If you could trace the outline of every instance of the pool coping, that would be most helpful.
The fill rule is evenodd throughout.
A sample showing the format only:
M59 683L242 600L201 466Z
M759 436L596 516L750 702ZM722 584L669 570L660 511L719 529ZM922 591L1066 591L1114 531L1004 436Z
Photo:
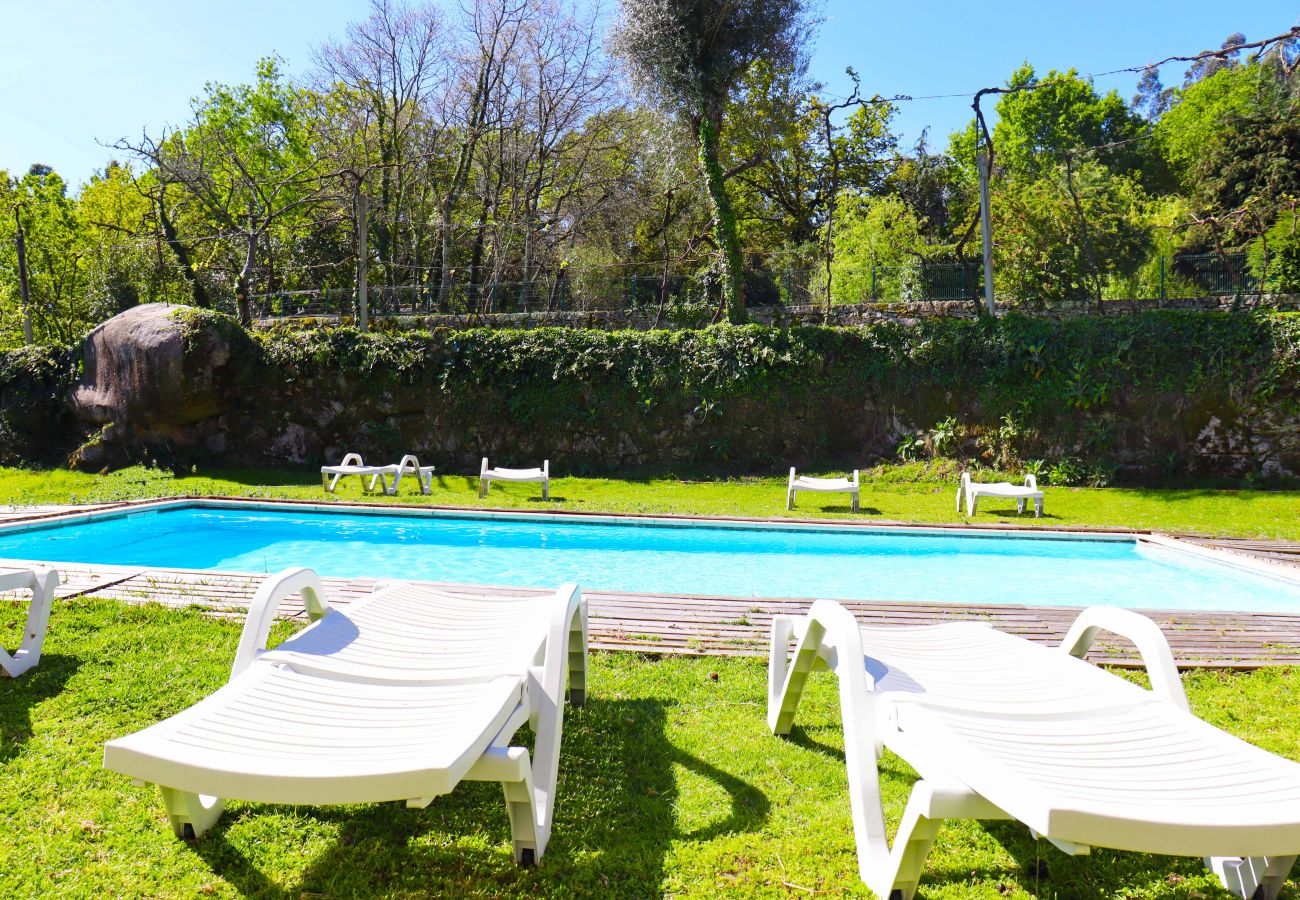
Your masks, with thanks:
M206 496L117 501L98 508L41 514L0 523L0 534L65 526L96 520L183 508L286 510L417 518L474 519L493 521L579 521L585 524L628 524L628 520L647 527L704 527L795 532L947 534L958 533L977 538L1101 541L1147 544L1290 583L1300 584L1300 569L1224 549L1204 546L1184 537L1145 529L1105 528L1086 526L1021 525L1014 523L910 523L878 520L856 521L772 517L712 516L632 513L622 514L560 510L529 510L369 502L294 500ZM0 564L91 565L137 571L145 567L4 558ZM167 571L245 575L266 574L224 569L187 569L168 566ZM1185 610L1150 607L1152 611L1175 613ZM704 596L666 593L658 596ZM1251 612L1244 610L1219 610L1226 613Z

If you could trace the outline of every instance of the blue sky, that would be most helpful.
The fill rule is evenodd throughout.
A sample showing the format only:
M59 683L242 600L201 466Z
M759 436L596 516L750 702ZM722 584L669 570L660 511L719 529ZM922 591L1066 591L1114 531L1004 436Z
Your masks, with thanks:
M365 15L369 4L360 0L133 0L121 4L92 0L2 1L0 10L0 168L23 172L33 161L52 165L74 184L105 164L112 152L96 144L185 121L189 101L208 80L231 82L250 79L256 60L275 51L296 75L310 68L311 49ZM1013 3L927 2L875 4L857 0L827 0L813 56L812 75L826 83L828 94L847 94L846 65L858 69L866 93L923 95L961 93L966 97L904 103L895 122L909 144L927 127L938 145L969 119L969 93L1002 82L1025 59L1043 72L1052 68L1099 72L1214 47L1235 30L1255 39L1280 32L1300 21L1300 7L1280 0L1158 2L1099 0L1089 4L1059 2ZM1098 78L1098 87L1131 95L1136 76ZM1172 64L1164 70L1166 84L1180 81L1184 65Z

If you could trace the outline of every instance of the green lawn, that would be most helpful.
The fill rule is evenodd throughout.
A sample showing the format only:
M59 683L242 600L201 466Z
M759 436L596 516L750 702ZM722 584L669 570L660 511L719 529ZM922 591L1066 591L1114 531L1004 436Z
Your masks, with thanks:
M905 482L896 480L905 469L882 469L864 482L859 515L849 514L846 496L801 494L797 511L785 512L785 478L685 479L661 476L613 478L558 477L552 480L552 503L543 505L536 485L494 485L487 502L476 498L477 477L454 475L436 477L431 497L420 496L413 481L404 481L399 503L505 507L623 513L652 513L747 516L851 517L855 520L881 519L927 523L946 523L1015 521L1022 524L1075 525L1145 528L1223 535L1300 539L1300 491L1047 487L1045 517L1016 516L1014 503L985 500L973 521L955 511L955 482ZM131 468L103 476L61 470L0 469L0 504L85 502L181 495L218 495L325 500L316 473L308 469L217 469L180 477L159 470ZM353 502L363 499L357 479L346 480L338 497Z
M760 660L645 658L629 654L593 654L589 703L566 718L555 835L540 868L529 871L513 866L504 806L495 784L464 784L423 811L394 804L302 809L235 802L217 828L198 843L176 840L168 827L156 792L100 769L102 743L181 709L223 684L238 638L240 623L211 619L196 612L82 599L57 606L41 666L18 680L0 682L0 897L629 897L788 897L869 895L857 880L835 689L830 675L815 676L792 739L770 736L764 722L765 671ZM1071 859L1012 823L946 825L937 841L921 896L932 898L1226 898L1196 860L1104 851ZM1191 673L1184 677L1194 710L1215 723L1279 754L1300 760L1300 669L1273 669L1246 675ZM886 754L883 764L889 821L897 823L912 776L897 758ZM0 603L0 636L11 646L20 628L20 606Z

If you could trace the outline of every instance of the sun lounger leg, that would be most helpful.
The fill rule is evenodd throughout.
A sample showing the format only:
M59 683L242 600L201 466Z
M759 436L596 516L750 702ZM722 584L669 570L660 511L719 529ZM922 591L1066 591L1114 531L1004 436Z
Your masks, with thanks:
M466 781L498 781L502 786L510 822L516 862L528 866L538 864L544 852L549 829L544 818L549 812L548 804L554 792L538 790L534 782L534 771L531 766L528 751L522 747L491 747L475 764L465 776ZM427 806L428 799L420 797L414 805Z
M772 628L769 658L769 677L768 724L775 735L788 735L793 725L798 706L809 675L817 659L817 651L822 631L821 626L815 623L809 626L809 631L797 645L793 657L789 657L789 642L792 635L792 620L786 616L775 616L772 621Z
M162 797L170 823L176 836L185 839L198 839L217 822L224 810L225 803L223 799L201 795L160 786Z
M487 498L490 486L490 480L481 477L479 483L478 495L480 499Z
M1281 857L1256 857L1252 858L1222 857L1207 858L1204 864L1216 874L1227 891L1244 900L1275 900L1296 860L1295 856Z
M918 888L930 850L942 824L942 819L930 819L917 811L919 793L914 789L896 835L893 849L882 871L869 871L873 854L860 847L858 852L862 879L878 896L895 900L912 900Z
M585 703L587 658L587 626L586 609L585 604L574 617L569 636L568 659L568 699L571 706L580 707Z
M527 771L523 780L502 782L506 802L510 820L515 860L519 865L530 866L539 863L544 844L536 811L534 788L531 773Z
M544 481L542 491L542 499L545 501L549 501L549 481Z
M1043 514L1044 500L1040 498L1035 500L1035 518L1041 518Z

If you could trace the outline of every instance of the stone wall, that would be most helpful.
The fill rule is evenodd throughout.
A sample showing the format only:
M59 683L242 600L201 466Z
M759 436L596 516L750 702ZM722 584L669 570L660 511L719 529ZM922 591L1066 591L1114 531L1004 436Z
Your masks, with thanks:
M788 466L863 466L895 457L900 443L986 464L1015 465L1018 459L1076 460L1087 470L1138 482L1171 475L1292 477L1300 473L1300 315L1169 312L1051 321L1013 316L994 321L935 319L913 324L888 322L854 328L746 326L675 332L559 329L360 333L344 328L253 333L251 341L223 316L162 309L151 329L105 326L87 343L100 361L95 367L18 365L0 353L0 430L11 455L47 459L56 454L93 470L145 460L185 467L195 464L315 466L355 449L370 459L394 461L408 451L448 472L473 472L484 454L506 465L530 465L545 457L562 472L611 472L639 466L701 465L732 472L773 472ZM105 347L109 335L149 334L149 347ZM135 391L132 372L155 373ZM132 361L116 375L105 359ZM141 353L160 354L158 365L141 361Z

